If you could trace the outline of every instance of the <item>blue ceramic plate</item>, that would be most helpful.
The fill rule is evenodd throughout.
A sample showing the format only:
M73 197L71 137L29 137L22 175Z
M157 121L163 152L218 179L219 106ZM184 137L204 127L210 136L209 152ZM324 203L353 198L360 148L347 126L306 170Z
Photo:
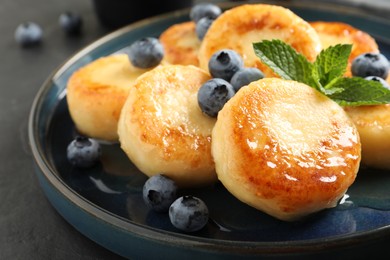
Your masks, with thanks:
M36 165L36 172L43 190L53 205L64 218L83 234L105 247L123 256L136 259L143 258L186 257L187 259L221 257L234 259L239 256L253 257L264 256L298 256L323 255L338 249L355 248L390 234L390 174L372 169L361 169L356 181L338 207L315 214L305 221L290 223L279 221L247 206L235 199L219 184L206 188L181 191L202 198L209 206L211 218L205 229L195 233L185 234L172 227L166 214L158 214L149 210L142 201L141 189L146 177L135 168L116 144L103 145L103 156L100 164L89 170L78 170L70 166L66 158L66 147L75 135L75 129L67 110L65 86L70 75L78 68L96 59L119 51L143 36L157 36L170 25L187 20L188 9L135 23L112 33L88 46L72 57L60 68L49 77L38 93L32 108L29 126L29 137ZM306 20L327 20L347 22L368 32L376 38L381 50L386 56L390 58L390 22L367 14L357 8L341 6L309 4L302 2L296 3L284 4Z

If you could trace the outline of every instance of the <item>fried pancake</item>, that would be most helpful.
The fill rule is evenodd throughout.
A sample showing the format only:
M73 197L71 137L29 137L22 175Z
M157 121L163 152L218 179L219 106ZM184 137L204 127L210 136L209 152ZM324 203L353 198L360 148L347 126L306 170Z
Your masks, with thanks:
M198 52L200 45L200 41L197 36L195 29L195 24L193 21L189 21L172 25L167 29L160 35L160 41L164 47L164 58L166 62L173 64L190 65L199 66L198 57Z
M217 179L214 164L211 154L211 132L216 120L202 114L197 101L197 91L210 77L206 72L197 67L190 65L164 65L144 74L138 78L129 93L128 98L122 110L118 126L118 130L121 147L136 166L144 173L149 176L162 173L174 180L180 187L191 186L199 186L214 183Z
M372 167L382 169L390 169L390 141L388 141L390 136L390 105L379 105L375 106L346 107L345 110L354 122L359 132L362 148L362 164ZM368 52L379 52L378 46L375 40L368 34L350 25L339 22L328 22L319 21L310 23L315 28L321 39L322 43L325 48L339 43L344 44L352 44L352 50L349 58L346 76L351 76L351 64L354 59L361 54Z
M390 103L385 105L368 106L348 107L344 108L355 124L359 132L362 145L362 164L375 168L382 169L390 169Z
M89 137L112 142L118 141L117 124L122 107L127 97L129 90L137 77L147 70L138 69L132 66L126 54L119 54L100 58L81 68L72 75L69 80L67 86L67 99L69 111L72 119L80 133Z
M266 76L274 76L274 73L265 65L260 60L255 54L253 48L252 44L264 40L280 39L290 45L296 50L313 62L321 49L321 42L316 32L308 23L288 9L280 6L261 4L246 4L227 10L216 19L208 30L201 44L199 51L199 63L201 68L208 70L208 63L211 56L217 51L223 49L232 49L238 52L243 57L245 66L250 67L256 67L263 71Z
M282 220L292 221L326 208L334 207L354 181L359 168L361 147L356 127L341 107L336 103L312 88L301 83L274 78L267 78L251 83L240 90L224 107L219 113L217 121L212 133L212 152L218 177L223 184L235 197L251 206Z
M310 22L310 24L317 32L320 38L323 48L338 44L352 44L352 50L348 61L348 65L347 70L345 76L351 76L351 66L352 62L355 58L361 54L368 52L379 52L378 46L374 38L372 38L369 34L358 29L348 24L340 22L333 22L318 21L314 22Z

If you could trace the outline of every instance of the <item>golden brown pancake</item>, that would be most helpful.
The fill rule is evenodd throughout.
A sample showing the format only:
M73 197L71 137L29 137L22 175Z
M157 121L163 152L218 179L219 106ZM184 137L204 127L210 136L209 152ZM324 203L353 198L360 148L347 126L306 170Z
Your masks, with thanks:
M266 78L251 83L240 90L224 107L219 113L217 121L212 133L212 154L215 162L218 178L235 197L251 206L282 220L292 221L326 208L334 207L355 179L360 164L360 141L356 127L339 105L314 89L301 83L274 78Z
M253 48L252 44L264 40L268 40L279 39L289 44L300 53L307 57L310 61L314 61L317 55L321 50L321 42L316 32L308 23L288 9L280 6L261 4L248 4L238 6L226 11L216 19L208 30L201 44L199 51L199 66L207 71L210 57L217 51L223 49L231 49L237 51L243 58L245 66L250 67L256 67L263 71L266 76L274 76L274 73L265 65L260 60L255 54Z
M192 65L164 65L144 74L138 78L129 93L128 98L122 110L118 126L118 130L121 146L133 163L144 173L149 176L161 173L171 178L181 187L206 185L216 181L215 167L211 154L211 132L216 120L203 114L198 105L197 96L198 89L211 77L206 72Z
M340 22L333 22L317 21L315 22L310 22L310 24L317 32L321 40L323 48L326 48L338 44L352 44L352 50L349 58L347 70L345 76L351 76L351 66L352 62L355 58L361 54L368 52L379 52L377 42L369 34L358 29L348 24Z
M137 77L146 71L134 67L130 64L127 54L120 54L100 58L81 68L72 75L67 84L67 99L70 115L80 133L89 137L114 142L118 140L117 125L120 113L123 105L127 97L129 90Z
M362 164L371 167L382 169L390 169L390 138L390 105L377 105L375 106L369 106L347 107L345 109L347 113L351 118L355 124L359 132L362 148ZM349 58L347 70L345 76L352 76L350 68L353 60L358 56L367 52L379 52L376 41L369 34L358 29L348 24L340 22L328 22L319 21L310 23L318 33L321 39L324 48L338 44L352 44L352 50ZM386 81L390 82L390 76Z
M167 29L160 35L160 41L164 47L164 60L171 64L192 65L197 66L199 65L198 58L198 52L200 45L200 41L197 36L195 29L195 23L191 21L172 25Z
M385 105L366 106L350 107L346 107L345 110L353 121L358 129L362 145L362 164L375 168L382 169L390 169L390 103Z

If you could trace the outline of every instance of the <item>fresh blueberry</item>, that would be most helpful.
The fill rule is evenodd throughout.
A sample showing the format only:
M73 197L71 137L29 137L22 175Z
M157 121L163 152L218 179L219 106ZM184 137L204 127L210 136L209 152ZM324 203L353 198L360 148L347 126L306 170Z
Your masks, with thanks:
M176 200L177 196L177 187L174 181L163 175L159 174L149 178L145 183L143 187L143 198L145 202L149 207L157 212L167 212L171 204Z
M192 232L197 231L203 228L207 224L209 217L209 212L207 207L205 203L200 199L196 197L192 196L184 196L179 198L173 202L169 209L169 217L172 224L177 228L183 231L188 232Z
M128 51L128 55L131 62L134 66L140 68L144 68L144 69L153 67L159 64L163 57L164 53L163 46L157 38L150 37L146 37L136 41L129 47Z
M235 92L233 86L228 82L222 79L218 78L213 78L204 83L198 91L197 97L198 99L198 103L203 113L204 113L211 117L216 117L227 101L234 96Z
M70 163L75 166L81 168L87 168L91 167L97 163L100 157L101 153L101 149L99 144L96 140L92 139L82 136L78 136L67 146L67 157Z
M59 24L62 29L68 34L71 35L75 35L80 33L81 32L82 24L82 19L80 15L70 12L64 12L66 13L62 13L59 17Z
M234 88L236 92L242 87L254 81L264 78L264 74L259 69L250 67L252 68L243 68L237 71L232 77L230 82Z
M41 42L43 34L42 28L37 24L33 22L27 22L20 24L16 29L15 34L15 38L16 42L20 44L21 46L25 47L37 44Z
M212 23L213 23L214 19L207 17L202 17L196 24L196 33L199 40L203 40L204 37Z
M190 19L196 23L202 18L204 17L208 17L212 19L216 19L222 12L221 8L218 6L214 4L208 3L201 3L193 6L190 11Z
M388 89L390 89L390 85L387 82L387 81L380 77L376 76L369 76L364 78L367 80L369 80L376 81L382 84L382 86Z
M239 69L243 68L244 64L241 56L236 51L228 49L224 49L216 52L212 55L209 61L208 66L211 75L215 78L221 78L229 82L232 77Z
M386 79L388 75L389 71L390 64L386 57L382 54L378 53L365 53L360 55L353 60L351 68L353 76L363 77L364 78L368 76L377 76Z

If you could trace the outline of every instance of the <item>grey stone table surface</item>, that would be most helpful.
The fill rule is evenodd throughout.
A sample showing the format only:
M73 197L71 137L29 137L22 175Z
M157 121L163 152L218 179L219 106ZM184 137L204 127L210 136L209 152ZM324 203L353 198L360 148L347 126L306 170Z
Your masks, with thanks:
M98 38L107 33L107 29L99 24L93 10L92 1L68 0L64 1L56 0L0 0L0 7L0 107L0 163L0 259L121 259L119 257L89 240L67 223L55 210L46 198L41 190L33 170L33 165L27 138L27 128L28 116L34 96L47 77L70 56L83 47ZM14 42L14 32L19 23L32 20L42 26L44 33L42 44L29 48L22 48ZM83 33L77 37L67 37L60 28L58 24L58 18L61 13L68 10L80 13L84 20Z
M94 12L92 1L84 0L0 0L0 7L0 155L0 259L121 259L121 258L91 241L76 230L63 219L49 203L39 185L33 169L32 158L27 138L27 128L28 116L34 97L47 77L68 58L83 47L111 31L100 24ZM44 33L42 44L29 48L22 48L14 41L14 32L17 26L23 21L34 21L42 26ZM58 16L65 11L74 11L80 13L84 20L83 33L77 37L67 37L58 26Z

